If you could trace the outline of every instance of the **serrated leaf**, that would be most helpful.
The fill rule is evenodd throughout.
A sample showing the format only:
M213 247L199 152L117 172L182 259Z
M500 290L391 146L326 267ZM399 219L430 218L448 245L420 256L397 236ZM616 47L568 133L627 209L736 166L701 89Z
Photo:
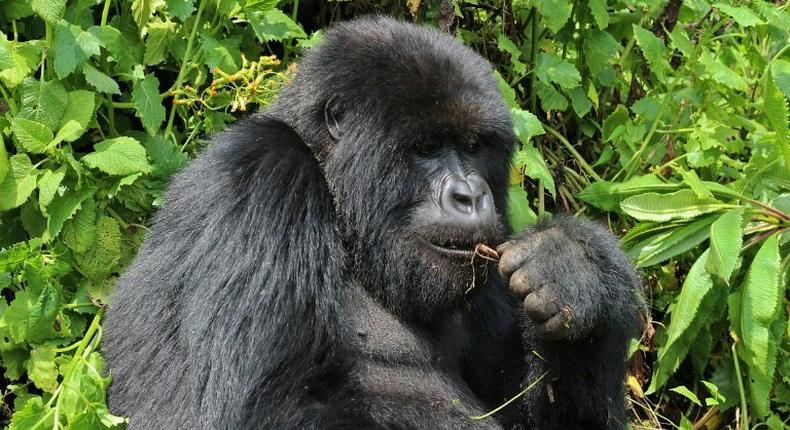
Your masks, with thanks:
M38 181L39 195L39 205L42 213L46 214L46 208L55 196L60 185L66 174L66 168L63 166L55 170L46 170Z
M250 7L245 9L245 13L250 24L251 24L256 35L261 42L278 41L295 38L307 38L302 27L278 9L273 9L263 10L259 8Z
M636 41L649 65L651 70L661 81L665 81L665 74L669 68L666 58L667 54L667 50L663 41L651 32L639 26L634 24L633 30Z
M704 199L707 198L713 198L711 191L707 188L703 182L698 176L694 170L687 171L679 167L677 170L683 178L683 182L699 197Z
M183 22L189 17L190 17L195 10L194 0L167 0L166 3L169 14Z
M569 62L551 54L545 53L541 53L536 71L537 77L546 83L551 82L559 84L562 88L569 89L578 87L581 81L581 77L575 66Z
M165 60L167 51L167 47L176 31L176 27L174 22L168 20L164 21L156 20L149 24L146 39L144 57L143 62L148 65L155 65Z
M84 62L82 69L87 83L100 92L111 94L120 94L120 88L115 80L101 72L89 64Z
M556 197L556 189L553 177L550 172L540 152L531 144L523 144L520 150L517 151L513 158L514 165L518 168L523 168L526 175L537 180L542 180L544 185L553 197Z
M637 267L646 267L663 262L688 251L704 241L709 235L709 227L718 218L715 216L707 216L703 218L682 226L676 226L665 234L660 235L636 246L640 251L637 261Z
M53 81L41 82L31 77L27 77L21 84L19 88L21 102L22 106L18 116L24 118L36 121L46 125L49 129L53 131L57 130L66 109L68 101L68 93L60 83Z
M153 6L154 0L133 0L131 7L132 16L139 29L141 35L142 34L148 23L153 12Z
M30 357L27 363L27 372L30 379L38 388L49 393L54 393L58 386L58 371L54 361L56 357L53 346L42 345L34 348L30 353Z
M205 64L212 70L218 68L227 73L234 73L240 69L241 63L241 53L239 49L241 41L240 37L230 37L219 40L209 35L203 35L203 41L201 48Z
M685 386L680 386L669 389L671 391L676 392L689 400L693 403L699 406L703 406L702 405L698 397Z
M513 123L514 132L520 141L525 144L529 143L532 137L545 134L542 124L536 116L530 112L519 108L511 108L511 115Z
M521 51L518 46L504 35L499 35L497 39L497 46L501 51L506 52L510 55L510 63L516 73L520 75L526 73L526 65L520 61Z
M765 114L771 127L775 132L777 143L785 155L785 160L790 163L790 123L788 119L790 112L786 99L780 91L770 75L767 73L762 82Z
M617 183L604 181L592 183L579 193L576 196L583 201L605 211L612 211L616 210L625 198L652 191L671 191L677 189L677 185L667 184L654 175L646 175L644 176L636 176L622 183Z
M769 413L769 396L772 386L776 363L778 346L781 336L777 337L772 328L780 312L780 301L784 294L784 287L780 282L780 260L778 235L772 235L762 244L750 266L741 294L740 332L743 343L743 358L748 365L751 402L757 416L764 417Z
M53 24L58 22L65 12L66 0L31 0L30 6L34 12L46 21Z
M62 141L71 141L75 140L81 136L85 129L75 120L70 120L59 130L50 144L50 146L55 146L59 145Z
M764 22L753 12L747 6L732 6L724 4L715 4L716 8L733 18L740 26L747 27L764 24Z
M741 207L727 212L723 215L711 226L710 233L710 255L706 267L707 271L728 284L732 273L736 265L742 244L742 222L744 209Z
M611 34L607 32L596 30L589 30L584 33L583 44L585 54L584 59L587 65L590 70L590 74L599 82L604 85L609 85L613 82L615 75L612 63L618 52L620 46Z
M620 204L621 209L629 215L641 221L665 222L677 219L690 219L703 214L729 208L731 206L712 199L700 199L692 190L684 189L669 194L647 193L626 198Z
M570 97L572 106L574 110L579 117L583 117L591 110L592 106L592 102L588 98L584 90L580 87L576 87L567 92Z
M713 80L735 90L746 92L748 89L748 82L739 74L728 67L718 59L715 58L706 50L702 52L699 58L700 63L705 65L707 73Z
M145 148L135 139L128 137L119 137L105 140L95 145L95 151L84 156L81 161L89 167L100 170L111 175L124 176L136 173L149 173L151 168L147 161Z
M54 65L55 70L59 78L64 78L76 70L84 61L92 56L100 54L103 43L92 34L83 30L79 27L68 23L66 21L62 21L56 26L54 35L53 48L55 58Z
M566 98L550 84L540 81L536 81L536 89L544 111L562 111L566 110L568 106L568 102Z
M103 216L99 218L96 228L96 234L95 241L84 254L77 256L77 261L82 270L90 279L97 280L104 279L112 273L121 257L121 236L118 223L114 218Z
M771 72L774 82L789 100L790 98L790 61L779 59L772 61Z
M152 136L156 134L165 118L165 111L159 96L159 80L152 74L148 74L143 80L136 83L132 93L132 101L134 105L136 117L140 118L147 132Z
M0 183L4 183L3 182L6 176L10 171L10 163L7 151L5 147L4 140L0 132Z
M7 430L48 430L53 428L54 424L54 414L49 411L45 408L41 397L35 396L26 401L22 408L14 412L10 423Z
M16 154L10 158L10 171L6 176L0 186L0 211L8 210L20 206L25 203L35 188L38 171L33 166L29 158L26 154Z
M11 129L14 135L18 148L23 151L36 154L40 154L45 152L49 143L51 142L54 136L47 126L38 122L18 117L14 117L11 123Z
M41 52L45 44L44 40L35 40L31 41L23 42L10 41L6 42L0 41L0 44L5 45L7 49L11 51L15 66L0 70L0 80L10 88L14 88L20 84L38 65L41 59Z
M47 230L44 239L48 241L55 239L62 229L64 222L72 217L81 206L82 202L92 196L95 190L91 188L85 188L73 192L69 192L61 196L56 197L49 206L47 210L48 215L47 224Z
M519 184L509 186L508 193L508 220L514 232L520 232L527 226L537 223L537 216L529 206L529 201L526 193Z
M66 245L78 254L84 253L95 241L96 233L96 204L92 197L89 197L83 201L79 210L75 213L73 217L65 222L61 231L60 236Z
M564 0L537 0L534 4L542 16L548 28L555 33L564 27L571 15L572 7L571 2Z
M88 128L93 117L95 105L95 93L90 91L82 90L77 90L68 93L68 99L65 111L61 120L60 125L61 130L69 121L74 121L80 125L80 132L76 135L66 136L62 139L70 143L80 137Z
M707 318L708 309L702 305L704 301L714 289L714 284L710 276L705 269L709 253L705 251L692 266L684 282L680 292L671 310L671 317L669 326L667 330L667 341L658 348L658 363L649 387L647 393L652 393L666 383L688 353L691 341L696 337L701 327L700 323Z
M602 30L606 29L609 23L609 15L607 9L607 0L589 0L589 7L597 26Z

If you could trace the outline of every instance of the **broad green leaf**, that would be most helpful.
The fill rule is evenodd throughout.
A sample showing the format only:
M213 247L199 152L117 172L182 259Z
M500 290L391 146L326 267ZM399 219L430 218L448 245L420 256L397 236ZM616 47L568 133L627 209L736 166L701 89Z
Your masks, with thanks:
M607 0L589 0L588 4L595 21L598 28L602 30L606 29L609 23L609 15L607 9Z
M669 326L667 330L667 341L658 348L658 362L647 394L652 393L666 383L668 379L675 371L688 353L691 341L695 338L707 316L707 307L703 306L703 301L714 289L714 284L712 279L705 269L709 253L705 251L692 266L684 282L676 301L671 309L671 317Z
M588 98L584 90L580 87L576 87L567 92L571 99L571 103L574 110L579 117L583 117L591 110L592 106L592 102Z
M584 59L590 71L591 76L604 85L609 85L615 80L615 74L612 63L618 53L619 45L612 35L607 32L596 30L589 30L584 33L583 44L585 54Z
M57 237L61 230L65 221L73 217L74 215L81 206L82 202L92 196L95 190L91 188L85 188L74 192L69 192L61 196L57 196L48 207L47 211L48 215L47 224L47 230L44 239L49 241Z
M682 26L675 26L673 30L669 33L669 37L672 44L675 48L679 51L687 58L693 58L696 51L695 45L691 42Z
M54 24L58 22L65 12L66 0L31 0L30 6L36 14L49 23Z
M730 16L742 27L747 27L764 24L764 22L753 12L747 6L732 6L718 3L720 4L715 4L715 7L724 13Z
M242 60L241 59L240 45L241 39L238 37L223 38L219 40L209 35L202 35L203 42L201 48L205 64L213 71L216 67L227 73L234 73L240 69Z
M705 185L698 176L694 170L687 171L682 168L675 169L680 173L683 178L683 182L700 198L705 199L713 198L713 194Z
M665 81L665 75L669 68L667 61L667 51L666 47L661 39L651 32L639 26L634 24L633 30L636 41L649 65L651 70L661 81Z
M566 0L536 0L534 4L540 13L542 15L547 27L554 33L558 32L566 23L570 17L572 8L571 2Z
M546 53L541 53L539 59L538 66L535 72L539 78L545 83L552 82L559 84L562 88L569 89L578 87L581 81L581 77L578 71L573 64L554 55Z
M305 38L307 37L300 25L295 22L279 9L267 9L255 7L248 7L244 9L250 24L251 24L256 35L261 42L280 41L295 38ZM256 6L264 2L256 2Z
M75 120L70 120L64 124L62 128L58 131L50 145L54 147L58 145L64 141L74 141L82 135L85 130L82 125Z
M168 20L162 21L157 19L149 24L145 47L144 59L144 63L148 65L155 65L165 60L167 48L168 44L176 31L176 26L174 22Z
M0 211L3 211L15 208L25 203L35 188L38 172L33 166L29 158L26 154L16 154L10 158L10 171L6 176L0 186Z
M152 74L148 74L143 80L136 83L132 93L132 101L135 107L135 114L142 122L147 132L152 136L156 134L165 118L165 110L159 95L159 80Z
M151 168L147 161L145 148L136 140L130 137L119 137L105 140L95 145L95 151L84 156L81 161L89 167L100 170L111 175L123 176L135 173L149 173Z
M45 44L44 40L36 40L24 42L9 41L5 42L0 39L0 45L4 45L12 54L14 62L14 66L6 69L0 69L0 81L12 89L18 86L32 71L38 67L41 59L41 52Z
M553 197L556 197L556 188L554 180L540 152L530 143L522 145L521 149L516 152L513 159L515 167L524 169L524 173L531 178L538 180L542 180L544 185Z
M504 35L499 35L497 39L497 46L499 50L508 53L510 56L510 62L513 69L518 75L522 75L527 72L525 63L520 61L521 51L517 45Z
M52 133L48 127L38 122L18 117L12 118L11 128L16 142L19 149L31 153L40 154L45 152L49 143L52 141L53 137Z
M96 204L92 197L89 197L83 201L80 208L71 219L67 220L63 225L60 235L66 245L76 253L80 254L85 252L96 241Z
M10 171L10 162L8 158L8 154L4 144L4 140L0 132L0 183L4 183L3 182L6 176Z
M34 396L27 401L22 408L14 412L10 423L7 430L51 430L54 425L54 415L49 408L44 406L42 398L38 396Z
M189 17L190 17L195 10L194 0L166 0L167 10L170 15L178 19L183 22Z
M81 126L81 130L78 136L68 136L63 140L70 142L81 136L84 131L88 129L90 123L94 116L95 100L95 93L90 91L82 90L68 92L68 99L65 111L61 120L60 125L61 130L69 121L75 121Z
M513 108L511 111L511 115L513 122L514 133L523 144L529 144L532 137L541 135L545 133L541 122L535 115L528 111L517 108Z
M716 219L716 215L710 215L685 225L676 227L665 234L660 235L655 239L651 240L636 246L640 251L637 261L638 267L646 267L663 262L688 251L707 239L709 235L709 227Z
M710 228L710 255L706 267L708 272L728 284L732 273L736 264L741 250L743 233L742 224L744 208L740 207L727 212L718 219Z
M88 63L84 63L82 68L86 81L99 92L111 94L121 94L120 89L116 81L95 68Z
M746 92L748 89L748 82L742 76L725 65L720 59L714 58L712 54L706 50L704 50L698 60L701 64L705 65L708 75L715 81L735 90Z
M654 175L646 175L644 176L636 176L623 183L606 182L606 181L592 183L579 193L576 196L583 201L605 211L613 211L617 209L622 201L628 197L652 191L674 191L679 187L674 184L669 184L664 182Z
M700 199L692 190L684 189L669 194L647 193L626 198L620 204L621 209L629 215L641 221L647 221L664 222L679 219L690 219L703 214L732 207L713 199Z
M80 27L62 21L56 26L54 35L53 48L55 57L54 66L56 72L59 78L64 78L76 70L84 61L92 56L100 54L103 43L92 34L81 29Z
M508 217L510 225L514 232L520 232L527 226L537 223L537 216L529 206L529 202L527 194L519 184L509 186L508 195Z
M100 217L96 226L96 234L95 241L84 254L77 256L77 261L81 269L90 279L97 280L104 279L114 271L121 256L121 237L119 225L115 219L105 216Z
M790 61L779 59L772 62L771 72L774 82L789 100L790 98Z
M542 106L545 111L565 111L568 106L568 102L566 98L550 84L540 81L536 81L536 89Z
M59 313L63 304L62 288L52 284L50 280L28 267L23 274L28 284L28 288L16 292L14 300L3 314L3 319L6 323L8 328L7 334L17 343L40 343L49 339L55 339L62 336L61 331L66 321L65 316ZM61 324L55 324L60 316Z
M68 93L62 85L55 81L51 81L41 82L29 76L23 81L19 87L20 98L22 106L18 116L20 117L39 122L47 126L53 132L57 130L67 107L68 99Z
M153 8L154 0L133 0L131 6L132 16L139 29L140 34L142 34L144 29L146 28L153 12Z
M55 362L55 352L52 346L43 345L35 347L31 352L27 364L27 370L30 380L40 389L51 394L58 388L58 371Z
M702 405L698 397L685 386L680 386L669 389L671 391L676 392L689 400L693 403L699 406L703 406Z
M786 161L790 163L790 123L788 119L790 112L788 108L787 100L776 86L771 76L767 74L762 82L763 88L764 110L771 128L775 131L777 143L784 153Z
M55 196L61 183L65 176L67 167L63 166L55 170L46 170L38 181L39 195L39 203L42 213L46 214L46 208Z
M743 344L743 358L748 365L751 402L757 416L763 417L769 414L769 398L776 366L777 350L781 335L777 336L773 327L777 321L781 310L780 304L786 287L779 282L780 261L778 235L772 235L760 247L751 264L741 292L740 332Z

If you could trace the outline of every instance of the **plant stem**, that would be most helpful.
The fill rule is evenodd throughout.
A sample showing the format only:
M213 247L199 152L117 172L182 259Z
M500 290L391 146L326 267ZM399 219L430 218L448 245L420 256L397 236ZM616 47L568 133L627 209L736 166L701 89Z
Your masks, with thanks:
M175 82L170 90L167 91L168 94L180 88L186 75L186 70L191 58L194 41L196 36L197 30L200 25L202 14L205 8L206 0L200 0L197 12L195 17L195 21L191 30L180 69ZM175 104L172 104L168 121L164 134L165 138L172 136L172 129L176 108Z
M108 18L111 2L111 0L105 0L104 6L102 12L101 20L100 24L102 27L106 26L106 25Z
M532 114L536 114L537 104L535 85L536 74L533 72L536 68L536 56L538 36L537 21L537 10L535 6L531 10L530 18L532 22L531 29L531 34L530 59L531 65L529 86L530 100L530 110Z
M731 347L733 361L736 373L741 404L741 430L748 430L748 424L747 405L744 386L743 384L739 361L736 351L736 344L734 343Z
M3 99L7 102L9 110L10 111L12 115L16 115L18 111L15 101L13 99L6 90L2 84L0 84L0 95L2 95Z
M566 138L557 131L548 125L544 124L544 128L552 135L560 141L573 156L576 161L580 166L588 174L597 181L604 181L593 169Z

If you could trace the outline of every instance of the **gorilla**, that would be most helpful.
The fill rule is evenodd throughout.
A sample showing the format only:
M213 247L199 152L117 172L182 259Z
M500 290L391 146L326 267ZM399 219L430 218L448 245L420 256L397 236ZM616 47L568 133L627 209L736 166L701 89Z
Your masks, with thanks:
M206 150L173 179L137 258L119 279L106 317L104 349L113 381L108 394L111 412L129 417L128 429L621 429L627 424L623 387L628 340L637 331L640 279L613 235L593 222L563 215L516 233L508 231L506 199L511 156L516 142L508 110L500 96L490 65L472 50L435 30L382 17L372 17L339 24L326 33L324 42L306 54L293 78L272 105L215 136ZM497 247L497 258L483 258L475 253L477 243Z

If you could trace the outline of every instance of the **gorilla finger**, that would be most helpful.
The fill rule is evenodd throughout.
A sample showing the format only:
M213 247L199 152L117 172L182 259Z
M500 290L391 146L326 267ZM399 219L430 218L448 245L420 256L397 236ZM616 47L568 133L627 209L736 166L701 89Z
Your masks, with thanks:
M550 288L543 287L527 295L523 302L523 307L528 316L536 322L543 322L548 320L560 311L559 307L552 296Z
M529 273L529 266L523 266L511 275L509 283L509 289L523 299L525 297L532 292L529 279L533 277Z
M557 341L567 337L568 333L570 332L572 320L572 313L569 307L566 306L547 321L537 326L537 330L538 334L542 339L550 341Z
M515 242L513 241L506 241L496 247L496 251L501 255L509 250L514 246L515 246Z
M507 248L505 252L501 252L498 267L500 274L507 280L509 279L513 272L520 268L522 265L525 257L518 247Z

